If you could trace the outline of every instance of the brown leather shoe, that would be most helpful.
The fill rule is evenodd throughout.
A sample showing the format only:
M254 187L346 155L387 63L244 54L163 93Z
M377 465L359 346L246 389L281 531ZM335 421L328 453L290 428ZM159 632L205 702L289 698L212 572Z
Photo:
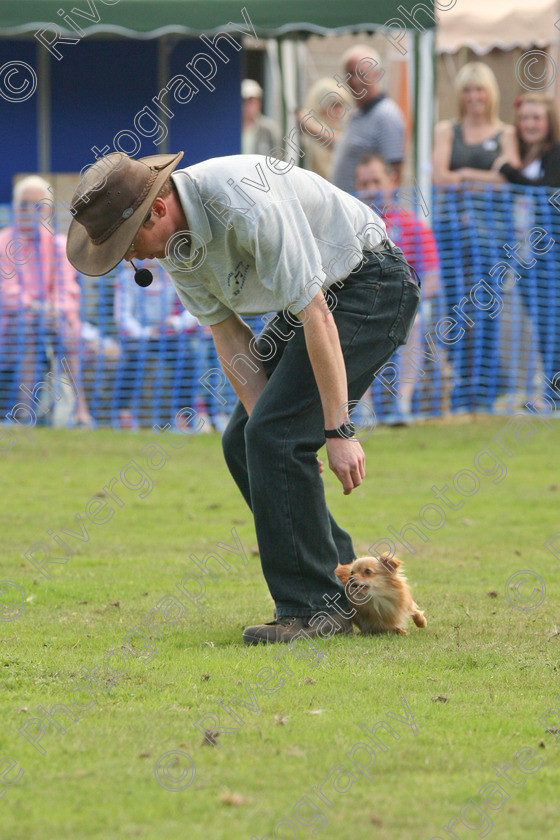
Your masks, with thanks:
M320 640L327 639L332 635L343 634L352 635L352 622L336 613L330 613L328 622L326 618L314 622L311 626L309 622L311 617L284 617L265 624L247 627L242 634L243 641L248 644L269 643L289 643L302 632L312 638L317 637L321 629Z

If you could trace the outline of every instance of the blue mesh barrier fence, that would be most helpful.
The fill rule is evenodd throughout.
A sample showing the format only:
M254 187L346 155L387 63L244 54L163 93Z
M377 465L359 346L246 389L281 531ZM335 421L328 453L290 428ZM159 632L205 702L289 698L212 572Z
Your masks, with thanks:
M389 234L422 278L422 305L408 342L382 370L352 416L357 423L401 422L462 412L511 412L539 399L556 406L555 375L560 382L560 348L557 297L559 262L560 216L554 194L544 188L476 186L434 188L431 218L425 201L401 196L359 196L385 214ZM154 273L154 283L145 289L135 286L132 268L124 262L102 279L76 275L64 258L64 236L57 234L29 207L28 218L14 225L10 206L1 206L0 219L0 419L24 429L40 423L68 426L78 423L125 428L172 425L180 430L223 430L236 398L220 369L209 329L202 327L182 307L167 275L156 261L142 264ZM247 319L256 335L263 328L262 318Z
M489 186L468 189L442 188L434 191L433 226L440 254L443 283L443 305L446 317L455 319L456 327L450 322L446 348L452 373L451 411L509 411L522 408L528 401L545 399L557 401L553 378L560 369L557 295L560 253L560 216L553 192L541 187L515 187L499 188Z

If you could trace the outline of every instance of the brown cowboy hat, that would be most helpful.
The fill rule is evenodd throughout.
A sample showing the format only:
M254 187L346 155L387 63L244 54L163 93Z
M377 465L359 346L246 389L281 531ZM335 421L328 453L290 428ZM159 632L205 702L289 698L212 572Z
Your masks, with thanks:
M66 250L69 261L81 273L91 276L99 276L107 273L123 259L143 224L153 202L167 179L184 155L182 151L176 154L163 154L134 159L122 153L112 153L100 159L86 170L72 199L70 211L73 217L68 233Z

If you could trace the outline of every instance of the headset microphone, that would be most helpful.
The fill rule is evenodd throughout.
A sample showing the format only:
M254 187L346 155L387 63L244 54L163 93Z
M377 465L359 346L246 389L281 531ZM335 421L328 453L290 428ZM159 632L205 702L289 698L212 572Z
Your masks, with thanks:
M134 278L136 283L141 287L146 287L150 285L153 281L153 276L152 272L145 268L137 269L131 259L130 261L135 270Z

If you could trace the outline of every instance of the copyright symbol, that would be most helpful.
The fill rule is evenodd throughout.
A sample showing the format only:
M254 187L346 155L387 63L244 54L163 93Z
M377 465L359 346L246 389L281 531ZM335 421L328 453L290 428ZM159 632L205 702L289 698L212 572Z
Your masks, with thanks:
M505 596L512 607L524 611L531 611L537 608L544 601L546 594L546 586L544 581L536 572L529 570L525 570L516 572L509 577L505 585Z
M531 91L543 91L550 87L554 82L556 78L556 64L552 57L547 53L541 50L530 50L522 55L516 63L515 70L515 76L520 85L526 90ZM544 67L541 66L544 61Z
M167 243L165 250L165 256L172 264L176 270L185 273L189 273L195 271L203 265L207 255L207 250L206 245L199 235L190 231L180 231L172 235ZM195 251L195 245L193 237L199 239L202 247ZM191 243L189 254L189 242Z
M11 604L6 605L0 602L0 621L13 621L19 618L23 613L26 607L27 597L22 587L16 583L9 581L0 581L0 598L2 598L5 590L7 591L10 588L17 590L18 596L11 595L13 599Z
M354 427L354 435L351 437L347 435L342 435L348 439L360 441L366 440L375 430L377 423L375 412L372 406L363 401L353 400L345 403L338 410L335 420L335 427L337 428L343 424L346 414L348 414L349 421Z
M13 60L4 64L0 68L0 96L10 102L23 102L30 98L35 92L37 88L37 75L30 65L22 61ZM19 80L18 85L18 77L23 76Z
M175 791L181 791L189 788L196 778L196 764L187 752L178 749L166 752L159 757L154 768L154 774L158 784L167 790ZM188 770L181 770L181 762L186 758L191 766Z

